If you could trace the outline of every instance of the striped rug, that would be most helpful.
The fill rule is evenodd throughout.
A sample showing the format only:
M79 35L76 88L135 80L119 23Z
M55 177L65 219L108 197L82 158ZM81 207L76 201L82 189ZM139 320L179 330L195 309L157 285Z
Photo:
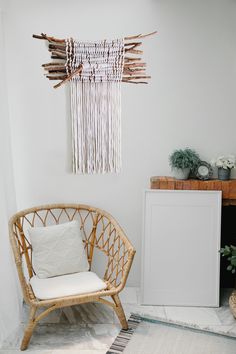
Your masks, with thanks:
M136 315L132 314L129 319L128 322L128 330L124 330L122 329L118 335L108 351L107 350L106 354L118 354L122 353L125 349L133 334L135 330L141 321L140 317Z
M213 332L208 329L200 329L195 326L190 326L152 318L139 315L132 314L128 321L129 330L121 330L115 340L106 354L119 354L124 352L128 354L144 354L148 353L157 354L204 354L208 353L221 354L236 354L236 337L222 333Z

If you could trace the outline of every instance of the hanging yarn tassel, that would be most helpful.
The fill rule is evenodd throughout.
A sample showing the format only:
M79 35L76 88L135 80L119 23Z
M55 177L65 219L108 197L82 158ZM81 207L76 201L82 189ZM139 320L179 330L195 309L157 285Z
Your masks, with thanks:
M81 173L85 174L119 172L121 167L121 84L124 61L124 41L121 39L110 41L82 42L71 39L66 40L66 55L67 53L66 67L67 75L74 71L82 64L83 68L80 74L72 78L70 82L71 94L72 138L72 145L73 157L72 164L74 173Z

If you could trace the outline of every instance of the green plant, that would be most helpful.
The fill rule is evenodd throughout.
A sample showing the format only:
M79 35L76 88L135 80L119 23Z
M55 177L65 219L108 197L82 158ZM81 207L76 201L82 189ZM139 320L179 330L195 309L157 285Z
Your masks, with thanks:
M230 264L227 266L227 270L232 272L234 275L236 271L236 246L230 245L231 246L225 245L225 247L220 249L220 253L221 253L223 257L227 257L227 261L228 260Z
M190 168L190 169L192 172L198 163L199 163L200 159L199 155L198 154L195 150L188 148L184 148L186 149L179 149L174 151L169 157L169 162L172 169L175 168L183 169L186 168Z

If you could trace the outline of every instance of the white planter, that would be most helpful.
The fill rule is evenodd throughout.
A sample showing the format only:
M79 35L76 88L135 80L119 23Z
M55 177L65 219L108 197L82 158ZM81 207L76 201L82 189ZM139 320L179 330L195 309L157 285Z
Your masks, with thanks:
M230 175L231 171L230 169L218 168L218 179L221 180L228 180L230 179Z
M182 169L178 168L173 168L173 177L177 179L184 180L188 179L190 172L190 168L186 168Z

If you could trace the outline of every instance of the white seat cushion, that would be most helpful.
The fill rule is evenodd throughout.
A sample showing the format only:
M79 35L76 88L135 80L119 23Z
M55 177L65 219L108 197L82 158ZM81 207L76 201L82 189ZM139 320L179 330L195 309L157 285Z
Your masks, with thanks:
M101 290L105 289L107 286L105 282L98 277L95 273L91 272L81 272L77 273L48 278L42 279L34 276L30 279L30 283L34 293L37 298L42 300L46 300L54 298L58 298L73 295L77 295L95 292Z
M36 275L40 278L46 278L64 275L66 274L89 271L89 266L81 235L79 222L77 220L61 224L45 227L33 227L28 230L32 246L33 266Z

